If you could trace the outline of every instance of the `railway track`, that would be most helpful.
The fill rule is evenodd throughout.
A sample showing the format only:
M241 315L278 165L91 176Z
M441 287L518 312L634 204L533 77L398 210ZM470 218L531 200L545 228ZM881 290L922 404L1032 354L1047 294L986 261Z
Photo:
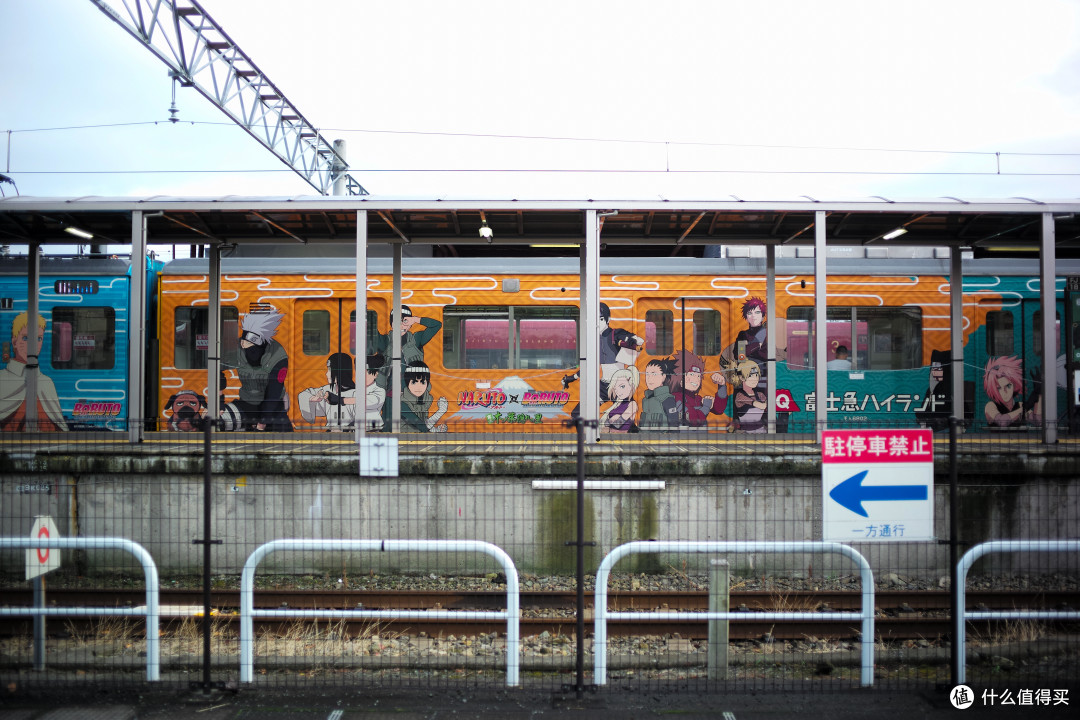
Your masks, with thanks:
M254 606L262 610L285 609L341 610L362 608L373 610L497 610L506 607L504 590L479 591L373 590L338 591L256 590ZM933 639L951 635L950 594L942 591L899 591L876 592L875 632L883 639ZM863 597L859 591L791 591L733 591L730 596L731 609L738 611L858 611ZM574 591L527 591L520 594L522 636L544 633L569 634L575 632ZM759 639L766 635L776 639L849 638L858 636L859 621L766 621L734 619L729 625L732 640ZM610 591L608 608L615 613L626 611L675 612L705 612L709 594L699 591ZM968 607L983 610L1080 608L1080 593L1073 591L978 591L968 593ZM411 620L379 623L387 632L449 636L505 632L505 622ZM691 620L627 621L609 617L609 633L612 637L635 635L675 635L695 639L707 637L707 622ZM134 590L49 590L47 603L54 606L137 606L145 603L145 592ZM168 590L161 592L162 620L164 626L202 613L202 590ZM234 590L212 591L210 600L220 622L236 623L241 594ZM273 632L285 629L296 620L284 617L257 619L257 629ZM32 592L20 589L4 591L5 605L32 605ZM28 619L10 618L0 622L0 634L24 633ZM372 631L373 620L347 621L346 630L354 635ZM93 624L93 618L50 618L77 627ZM586 622L591 631L593 594L586 593ZM972 623L976 631L991 632L993 623Z

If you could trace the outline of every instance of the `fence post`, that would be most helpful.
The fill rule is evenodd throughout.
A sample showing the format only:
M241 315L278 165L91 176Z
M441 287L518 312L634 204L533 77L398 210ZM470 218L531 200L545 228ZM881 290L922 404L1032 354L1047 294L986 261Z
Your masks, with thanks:
M595 545L594 541L586 544L585 537L585 466L584 462L585 444L585 427L597 427L597 422L583 419L580 415L573 420L577 434L577 495L576 502L577 520L576 541L566 541L566 545L576 545L576 585L577 589L576 608L576 667L575 690L579 698L585 689L584 676L584 629L585 625L584 550L586 545Z
M201 544L203 548L203 619L202 623L203 645L203 663L202 682L191 682L191 688L201 687L205 695L214 688L211 678L211 639L212 629L211 606L211 544L221 544L221 540L211 540L212 528L212 439L215 420L211 418L205 418L203 429L203 449L204 471L203 498L203 537L192 541L192 544Z
M958 458L957 444L959 419L952 415L949 419L949 499L950 504L949 513L950 583L951 607L954 629L951 645L950 662L952 685L957 685L962 674L962 664L964 660L961 655L958 639L963 632L964 615L962 606L962 589L959 584L965 581L960 577L959 566L960 555L959 540Z
M708 671L708 680L727 679L729 655L729 622L725 619L710 619L708 623ZM730 598L729 565L727 559L713 559L710 564L709 601L708 609L710 613L722 612L730 612Z
M34 615L33 620L33 668L37 671L45 671L46 637L46 619L44 615ZM33 600L35 609L45 609L45 584L43 575L39 575L33 579Z

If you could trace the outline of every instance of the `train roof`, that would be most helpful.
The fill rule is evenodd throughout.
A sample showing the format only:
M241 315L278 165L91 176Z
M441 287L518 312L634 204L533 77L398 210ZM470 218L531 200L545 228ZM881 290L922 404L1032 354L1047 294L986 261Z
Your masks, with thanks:
M75 256L71 257L43 256L39 262L39 275L67 275L124 276L129 274L131 263L130 258L125 256ZM0 275L16 275L26 277L29 271L27 255L0 255Z
M550 274L575 275L580 274L580 262L574 258L507 258L402 258L402 274L435 274L440 273L518 275ZM605 274L764 275L767 269L765 258L601 258L600 271ZM221 259L221 273L308 274L352 274L355 266L345 257L302 257L296 258L243 257ZM949 258L829 258L827 265L829 275L861 275L878 276L913 275L948 275L950 270ZM966 258L963 263L965 275L1038 276L1039 261L1030 259ZM164 266L163 275L206 275L209 271L209 261L204 258L176 259ZM776 273L792 275L814 275L814 261L812 257L777 258ZM393 268L389 258L368 258L368 274L392 274ZM1058 260L1058 274L1080 274L1080 260Z
M826 213L827 243L890 246L894 244L995 249L1016 246L1038 250L1043 239L1045 218L1052 216L1059 256L1069 250L1080 253L1080 198L1045 200L1030 198L975 200L951 197L928 200L902 200L878 197L852 200L719 198L715 199L565 199L561 200L434 198L393 198L365 196L175 198L158 196L146 198L52 198L18 197L0 199L0 233L11 243L71 244L65 228L76 226L93 233L96 242L116 244L130 242L133 212L143 212L151 244L179 244L295 242L301 244L356 244L358 211L367 210L364 234L369 244L443 245L509 254L511 249L539 243L581 243L587 235L588 210L605 213L600 238L607 245L640 246L653 255L687 254L690 246L728 244L788 246L813 244L818 213ZM907 231L900 244L884 238L899 228ZM478 230L485 225L492 230L492 238L481 237Z

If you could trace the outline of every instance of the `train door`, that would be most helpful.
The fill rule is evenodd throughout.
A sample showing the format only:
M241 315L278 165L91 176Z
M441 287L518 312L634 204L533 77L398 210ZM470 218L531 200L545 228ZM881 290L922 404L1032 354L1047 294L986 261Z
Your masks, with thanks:
M292 395L290 403L298 406L291 414L296 423L319 426L325 424L323 411L310 412L310 408L299 407L301 395L306 388L319 388L328 385L327 364L333 354L347 354L354 364L357 356L356 329L356 311L354 298L299 299L293 307L298 316L300 333L290 360L292 380L287 389ZM378 333L378 313L369 299L367 314L367 346L371 346L372 340ZM355 387L364 388L364 376L351 377Z
M1057 347L1050 377L1044 379L1042 368L1042 302L1034 298L1009 302L991 301L985 304L985 342L977 343L975 353L977 377L975 418L976 424L998 429L1040 426L1043 420L1041 400L1046 392L1058 392L1058 413L1063 417L1067 415L1064 390L1065 382L1062 349L1062 304L1057 302Z
M722 401L717 399L718 384L711 378L720 368L717 358L724 349L725 323L731 311L729 301L722 298L685 296L676 298L650 298L640 301L640 310L644 310L644 361L636 363L643 376L641 391L651 390L648 364L652 359L668 360L672 374L668 384L675 399L677 412L669 420L669 426L700 429L713 425L728 425L730 413L723 414L726 407L726 392Z
M1055 331L1056 339L1054 343L1053 360L1050 364L1049 377L1042 378L1043 352L1043 319L1041 302L1036 300L1024 300L1023 305L1026 326L1031 328L1031 332L1025 332L1024 358L1027 377L1032 379L1033 389L1029 389L1029 396L1036 392L1042 397L1051 392L1057 392L1057 418L1046 418L1041 406L1037 408L1038 413L1045 420L1064 426L1068 419L1065 367L1063 328L1064 303L1055 301Z

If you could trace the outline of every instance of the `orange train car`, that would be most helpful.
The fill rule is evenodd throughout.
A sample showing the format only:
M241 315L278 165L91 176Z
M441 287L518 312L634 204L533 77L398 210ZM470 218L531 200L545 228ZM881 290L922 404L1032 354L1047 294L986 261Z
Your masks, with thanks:
M204 404L209 391L222 393L224 429L348 430L361 421L371 430L387 430L393 387L405 398L402 430L421 432L562 432L579 402L578 363L579 274L576 259L405 259L401 302L407 309L403 378L395 381L388 366L392 278L388 260L369 259L366 341L357 346L355 280L344 259L239 259L222 261L222 377L217 388L207 388L208 284L205 259L170 262L159 279L159 386L156 412L161 428L177 428L177 403ZM807 260L780 260L776 273L775 328L765 324L766 280L760 263L715 259L603 259L599 299L610 314L601 324L602 432L684 430L761 432L765 405L775 402L781 431L812 430L815 412L814 369L819 361L829 363L829 418L848 424L877 423L939 426L952 410L940 369L949 349L949 283L940 261L912 261L830 264L826 359L814 357L813 271ZM990 357L1013 355L1034 363L1031 324L1039 296L1016 265L968 274L964 267L965 412L978 425L987 394L981 390L982 364ZM764 398L766 334L776 338L776 396ZM268 388L277 393L275 409L252 409L253 398ZM258 424L259 412L268 412L272 420ZM359 352L361 373L351 371Z

